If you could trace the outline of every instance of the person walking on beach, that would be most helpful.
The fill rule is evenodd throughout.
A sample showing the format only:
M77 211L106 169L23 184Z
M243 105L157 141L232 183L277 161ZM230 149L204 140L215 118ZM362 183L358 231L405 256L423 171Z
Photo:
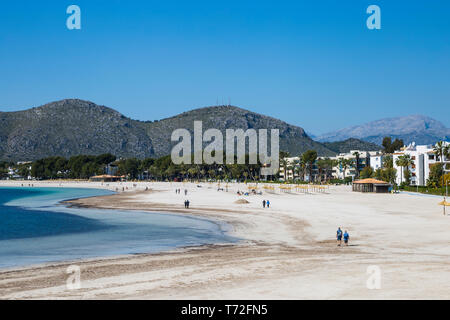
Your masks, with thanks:
M189 200L186 200L186 205L188 210L189 208L189 204L190 204Z
M187 200L185 200L184 203L184 207L187 208Z
M336 245L341 246L342 240L342 231L340 227L339 227L337 231L337 235L336 233L337 238L337 242L338 244Z
M267 207L266 206L266 200L263 200L262 203L263 204L263 208Z
M187 195L187 189L184 190L185 195Z
M266 202L267 206L267 208L270 208L270 202L268 199Z
M346 229L343 236L345 245L348 246L349 236L348 232L347 231Z

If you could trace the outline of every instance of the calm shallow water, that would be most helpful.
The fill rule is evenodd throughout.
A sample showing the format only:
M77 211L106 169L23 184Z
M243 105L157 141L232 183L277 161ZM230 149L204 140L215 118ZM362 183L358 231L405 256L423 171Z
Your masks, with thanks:
M203 219L177 215L129 211L92 209L67 208L57 202L66 199L111 194L108 190L64 188L0 188L0 268L20 266L46 262L109 256L124 254L158 252L179 247L218 243L237 242L236 238L226 235L227 226Z

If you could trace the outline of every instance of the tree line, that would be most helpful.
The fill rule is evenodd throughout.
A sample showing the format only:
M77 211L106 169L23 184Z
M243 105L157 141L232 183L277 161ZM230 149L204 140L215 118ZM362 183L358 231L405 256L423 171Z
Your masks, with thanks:
M105 169L108 164L116 168L115 174L132 180L139 179L169 180L200 179L235 180L241 181L248 180L259 180L261 164L183 164L176 165L171 160L170 155L157 158L136 159L138 158L118 159L113 154L103 154L98 156L84 155L74 156L68 159L61 157L50 157L34 161L31 165L31 169L29 173L33 178L40 179L87 179L95 175L105 174ZM246 155L246 163L248 162L250 156Z

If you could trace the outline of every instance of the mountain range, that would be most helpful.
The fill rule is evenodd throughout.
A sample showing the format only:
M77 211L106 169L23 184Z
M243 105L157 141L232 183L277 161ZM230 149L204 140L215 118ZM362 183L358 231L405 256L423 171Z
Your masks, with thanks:
M217 128L225 135L225 129L249 129L276 128L280 130L280 150L287 151L292 155L297 155L309 149L315 149L319 155L331 156L337 153L322 144L311 139L301 127L294 126L277 119L232 106L217 106L201 108L179 114L175 116L157 121L141 121L131 119L110 108L87 101L76 99L66 99L26 110L13 112L0 112L0 160L17 161L34 160L50 156L61 156L68 157L80 154L92 154L111 153L120 157L157 157L169 154L174 144L170 140L172 131L179 128L186 128L193 133L193 122L200 119L203 123L203 130L210 128Z
M421 115L382 119L364 124L343 129L316 137L308 134L301 128L277 119L233 106L214 106L195 109L169 118L153 121L141 121L131 119L109 107L98 105L92 102L76 99L66 99L26 110L11 112L0 112L0 161L19 161L34 160L50 156L60 156L69 157L73 155L111 153L120 157L135 157L139 158L164 156L169 154L174 144L170 141L171 133L177 128L185 128L193 132L193 121L203 121L203 130L216 127L225 135L225 129L280 129L280 150L289 152L292 156L300 154L309 149L314 149L322 156L332 156L338 153L354 150L379 150L382 140L386 136L403 139L405 144L414 141L418 144L433 144L440 140L449 140L450 130L437 120Z
M398 138L403 140L405 144L416 142L416 144L433 144L440 140L449 140L450 136L450 129L440 122L432 118L422 115L411 115L403 117L385 118L360 125L354 126L331 132L313 138L320 142L331 142L344 140L350 138L354 138L381 145L382 141L385 136L389 136L393 139Z

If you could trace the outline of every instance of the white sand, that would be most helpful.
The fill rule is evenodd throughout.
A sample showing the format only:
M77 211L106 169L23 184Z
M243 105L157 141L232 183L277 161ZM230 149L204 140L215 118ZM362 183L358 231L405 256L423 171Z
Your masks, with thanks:
M450 299L450 216L443 216L441 206L436 205L441 199L436 197L404 194L365 194L351 192L351 187L331 187L326 194L267 194L238 197L235 191L248 189L245 185L230 184L228 192L217 191L217 184L201 183L201 189L194 184L170 183L132 183L110 183L108 189L127 187L129 192L122 195L83 200L79 202L88 205L117 208L129 208L186 213L182 201L189 199L192 207L187 213L228 221L234 227L230 233L244 239L239 245L200 248L195 250L180 250L176 252L80 262L82 286L80 290L68 290L65 285L67 264L58 264L0 273L0 297L9 299L26 298L80 298L205 299L443 299ZM367 289L367 266L376 265L381 269L381 290ZM338 226L350 232L350 247L336 247L335 234ZM107 187L99 183L66 182L61 187ZM60 186L59 182L33 182L35 186ZM271 209L262 209L262 199L270 199ZM249 200L250 204L235 204L239 197ZM153 192L135 192L150 187ZM174 194L177 187L182 189L181 195ZM1 181L0 185L12 185L15 183ZM182 191L186 188L188 192L186 197Z

